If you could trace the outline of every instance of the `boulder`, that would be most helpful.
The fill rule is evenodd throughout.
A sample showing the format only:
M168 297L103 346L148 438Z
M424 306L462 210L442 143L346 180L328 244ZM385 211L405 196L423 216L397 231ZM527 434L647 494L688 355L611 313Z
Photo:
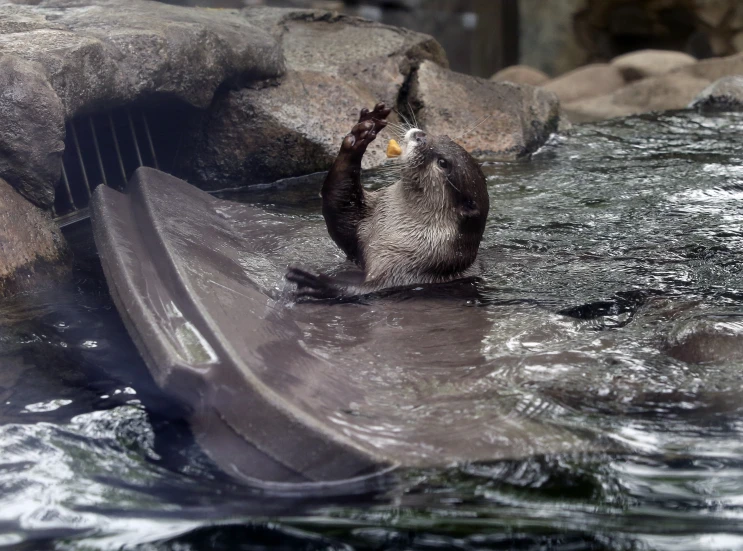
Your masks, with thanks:
M683 73L700 79L704 79L711 83L726 76L743 74L743 53L730 56L707 59L700 61L696 64L673 71L672 74Z
M0 177L11 184L25 197L41 207L50 208L54 200L54 186L60 176L65 133L63 105L43 74L43 67L10 55L0 55L0 117L4 123L0 126Z
M546 73L528 66L522 65L515 65L503 69L494 74L491 78L492 81L499 82L505 81L520 84L524 84L534 86L540 86L547 82L550 78Z
M564 104L565 113L572 122L585 122L626 116L653 111L660 111L685 108L693 98L709 84L708 80L695 77L683 72L676 72L642 80L631 84L611 94Z
M348 133L358 117L359 109L364 106L371 108L377 101L374 95L362 86L352 87L340 76L308 71L289 71L280 85L257 89L251 88L230 92L218 99L194 135L192 151L183 157L187 164L179 169L191 181L206 189L235 186L245 183L268 182L283 178L327 170L337 154L342 138ZM372 144L364 158L364 166L376 166L384 160L384 140L380 139Z
M284 71L281 49L277 40L239 15L239 11L184 8L140 0L44 0L35 6L17 5L0 5L0 54L12 54L42 66L50 83L62 100L67 118L81 113L122 104L153 94L164 94L201 108L209 106L217 88L226 82L276 77Z
M704 111L743 111L743 75L722 77L703 90L691 103L689 107Z
M571 71L543 85L545 89L554 92L563 103L569 103L577 100L605 95L615 91L625 85L625 81L620 70L616 67L608 64L591 64Z
M59 230L49 214L36 207L22 197L6 182L0 179L0 296L6 296L38 284L40 279L58 277L60 272L66 269L58 263L66 257L66 246Z
M424 62L415 73L410 89L409 100L416 112L417 120L431 133L449 135L474 155L484 159L496 159L511 160L527 155L543 145L550 134L557 131L560 121L560 105L556 94L539 88L505 82L495 82L449 71L431 62Z
M697 62L695 58L688 54L676 51L658 50L648 49L629 53L612 59L611 65L618 68L627 82L664 74L678 68L689 66Z
M277 37L283 44L287 73L281 80L226 92L216 99L212 108L184 142L192 144L176 173L205 188L263 182L327 169L336 155L341 141L357 120L359 110L382 101L394 106L414 69L424 60L440 66L447 66L446 54L430 36L353 17L318 11L253 8L242 12L252 23ZM378 166L385 158L384 139L378 139L370 148L364 158L364 167Z
M729 75L743 74L743 53L726 57L709 59L681 67L664 74L634 82L612 93L586 100L572 101L564 103L565 112L572 122L583 122L632 115L652 111L660 111L686 108L705 88L715 81Z

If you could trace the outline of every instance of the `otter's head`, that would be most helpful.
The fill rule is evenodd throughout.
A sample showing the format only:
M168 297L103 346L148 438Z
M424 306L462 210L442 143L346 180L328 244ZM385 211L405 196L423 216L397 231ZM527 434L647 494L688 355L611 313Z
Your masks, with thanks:
M480 237L484 231L489 208L489 200L485 177L478 164L469 153L447 136L432 136L416 128L407 131L402 141L402 154L400 158L402 165L402 180L406 197L410 200L418 203L419 208L437 212L456 219L462 230L477 233Z

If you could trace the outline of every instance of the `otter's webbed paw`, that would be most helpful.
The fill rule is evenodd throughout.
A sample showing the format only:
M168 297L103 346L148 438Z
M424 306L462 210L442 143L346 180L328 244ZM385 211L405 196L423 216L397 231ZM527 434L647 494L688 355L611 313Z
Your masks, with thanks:
M363 155L370 143L375 139L377 135L387 124L386 118L390 115L391 109L386 107L384 103L378 103L371 112L365 108L361 110L358 122L344 139L342 145L342 151L355 155Z
M327 275L321 274L316 275L294 267L290 267L287 272L286 277L287 280L297 285L296 297L301 298L307 298L326 299L335 298L344 295L344 286L337 284L334 279Z

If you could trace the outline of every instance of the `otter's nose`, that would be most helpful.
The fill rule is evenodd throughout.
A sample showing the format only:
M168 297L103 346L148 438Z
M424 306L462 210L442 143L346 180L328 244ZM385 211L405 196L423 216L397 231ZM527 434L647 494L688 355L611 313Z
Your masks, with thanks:
M412 140L420 144L425 144L426 142L426 138L427 136L425 132L418 130L416 131L415 131L411 137Z

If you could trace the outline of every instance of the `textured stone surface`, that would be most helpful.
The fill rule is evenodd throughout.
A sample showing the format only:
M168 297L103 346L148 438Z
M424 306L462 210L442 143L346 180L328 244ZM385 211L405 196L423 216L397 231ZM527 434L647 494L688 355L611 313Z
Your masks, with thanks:
M571 71L543 85L545 89L554 92L564 104L581 99L600 96L613 92L625 85L625 81L619 69L607 64L592 64Z
M59 261L65 257L66 249L61 233L48 214L28 202L5 181L0 180L0 297L40 284L40 279L57 277L63 269L59 267Z
M611 64L619 69L627 81L633 81L648 77L661 75L676 69L694 64L698 61L692 56L682 52L659 50L642 50L619 56L613 59Z
M67 116L127 102L151 94L166 94L198 107L208 106L217 87L225 81L253 78L257 79L277 76L284 70L280 45L266 32L254 26L237 11L224 10L190 9L139 0L46 0L35 6L17 5L0 5L0 53L12 54L43 65L47 77L64 104Z
M54 198L54 185L60 177L65 132L63 106L46 79L40 66L9 55L0 55L0 149L0 177L11 183L19 192L39 206L50 207Z
M738 75L720 78L702 91L693 101L690 107L705 111L743 111L743 75Z
M709 84L708 80L696 77L683 72L679 72L646 79L631 84L611 94L571 103L564 104L565 112L572 122L582 122L620 117L652 111L660 111L685 108L694 97Z
M703 60L695 64L672 72L671 74L685 74L712 82L726 76L743 74L743 53L730 56Z
M268 85L227 92L217 100L201 124L186 141L192 144L178 173L205 188L261 182L327 169L336 155L341 141L356 121L361 107L370 108L379 101L396 105L407 78L424 59L446 67L445 53L430 36L328 12L255 8L245 10L244 15L253 23L282 40L288 73L282 79ZM374 142L364 157L364 167L375 166L384 160L384 139Z
M568 102L564 104L565 111L572 122L580 122L606 119L653 111L660 111L685 108L708 86L717 80L730 75L743 75L743 53L727 57L707 59L693 64L681 67L659 76L647 78L633 83L610 94L584 100Z
M546 73L528 66L522 65L515 65L503 69L492 76L490 80L497 82L504 82L504 81L535 86L540 86L547 82L550 78Z
M474 155L486 159L514 159L529 154L542 145L549 135L557 130L560 120L559 100L555 94L542 89L529 86L495 82L448 71L430 62L424 62L417 71L410 90L410 102L417 111L417 118L426 130L435 135L449 135Z

